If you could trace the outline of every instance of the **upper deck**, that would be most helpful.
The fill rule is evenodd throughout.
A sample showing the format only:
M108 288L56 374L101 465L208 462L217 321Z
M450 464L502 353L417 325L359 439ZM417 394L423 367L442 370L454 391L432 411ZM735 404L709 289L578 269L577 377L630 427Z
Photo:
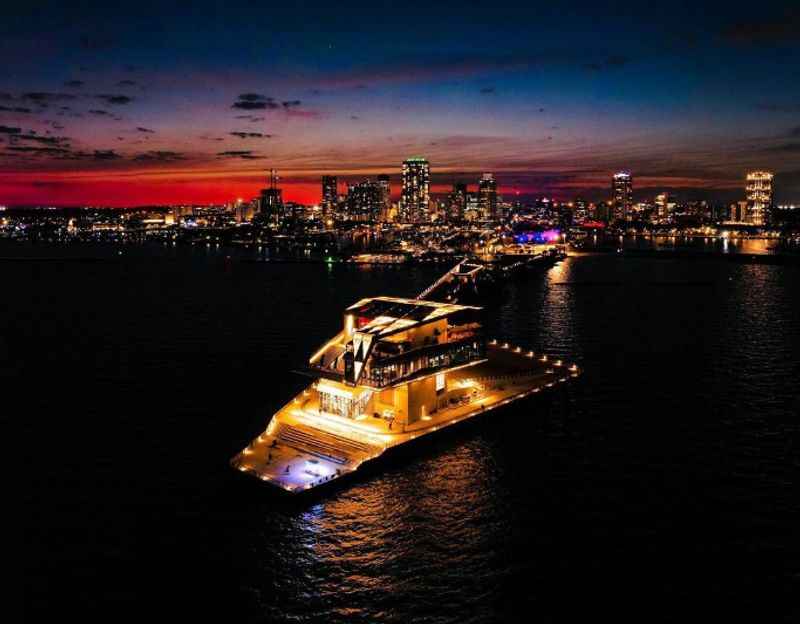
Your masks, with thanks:
M319 376L353 385L363 385L379 388L402 382L435 371L478 362L484 358L485 348L481 318L482 308L423 300L388 297L365 298L345 310L343 330L314 354L309 361L309 368Z

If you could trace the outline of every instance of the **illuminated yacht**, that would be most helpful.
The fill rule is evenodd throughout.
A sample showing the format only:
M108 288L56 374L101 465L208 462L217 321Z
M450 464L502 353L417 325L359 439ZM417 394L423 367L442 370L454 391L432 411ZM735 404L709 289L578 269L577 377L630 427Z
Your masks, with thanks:
M237 469L294 493L310 489L355 471L363 462L376 458L389 449L577 376L577 368L506 344L486 341L483 330L482 308L417 299L376 297L363 299L345 310L342 331L319 349L310 359L306 370L315 381L274 415L266 430L231 461Z

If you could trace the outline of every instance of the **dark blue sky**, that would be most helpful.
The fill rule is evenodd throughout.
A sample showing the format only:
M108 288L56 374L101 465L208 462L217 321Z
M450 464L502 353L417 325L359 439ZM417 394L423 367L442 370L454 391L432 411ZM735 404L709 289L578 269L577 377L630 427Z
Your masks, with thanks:
M273 166L283 171L289 194L313 202L318 174L331 172L357 176L396 171L404 157L421 153L431 160L437 184L476 179L480 171L495 171L505 192L603 196L614 169L632 169L639 192L648 195L664 189L735 200L746 169L757 167L776 171L778 200L800 200L800 25L796 3L573 3L568 6L493 2L363 3L147 2L122 7L106 2L44 3L6 15L0 29L0 49L4 63L0 80L0 203L51 202L215 201L254 192L264 169Z

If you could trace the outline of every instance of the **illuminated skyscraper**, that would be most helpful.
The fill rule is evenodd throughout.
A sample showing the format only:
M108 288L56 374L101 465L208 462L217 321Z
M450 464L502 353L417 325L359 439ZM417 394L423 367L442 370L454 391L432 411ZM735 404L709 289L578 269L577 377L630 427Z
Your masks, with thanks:
M585 199L579 197L574 200L574 220L580 223L584 221L588 218L589 214L588 205Z
M676 205L674 200L668 193L664 192L656 196L655 201L657 209L657 215L660 220L669 220L674 215Z
M773 201L773 191L772 186L773 174L765 171L756 171L747 173L746 178L746 190L747 208L746 221L751 224L759 226L769 224L770 220Z
M447 219L451 221L462 221L465 216L465 212L467 205L467 200L468 192L466 183L455 183L448 199Z
M388 221L391 210L391 195L390 176L387 174L381 174L377 176L377 182L380 188L381 196L381 208L378 216L378 220L383 221Z
M491 173L484 173L479 183L479 189L478 193L480 214L483 219L495 219L499 218L497 196L497 185L496 181Z
M377 221L384 207L384 192L382 183L367 180L348 187L347 200L347 211L349 219L357 221Z
M402 187L400 203L400 219L404 222L418 222L428 220L428 212L430 184L430 166L426 159L419 157L413 157L404 161L402 167Z
M326 175L322 177L322 190L321 205L323 213L326 216L332 213L336 208L338 201L338 181L336 176Z
M632 177L630 172L624 171L614 174L612 181L612 195L613 215L615 220L628 220L632 215L632 207L633 203L632 196Z

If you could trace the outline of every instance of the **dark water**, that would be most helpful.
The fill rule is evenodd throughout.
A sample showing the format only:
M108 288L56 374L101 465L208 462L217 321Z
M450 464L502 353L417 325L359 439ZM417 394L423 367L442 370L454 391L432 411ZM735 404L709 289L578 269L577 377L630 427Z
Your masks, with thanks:
M363 295L414 295L437 276L436 270L249 264L204 251L159 253L129 247L121 257L112 249L91 252L109 258L101 262L0 262L5 293L3 348L12 381L5 385L8 434L19 460L10 475L22 492L23 586L26 621L99 620L290 622L447 622L619 620L642 621L791 621L797 616L800 581L799 421L800 275L799 268L596 255L577 258L508 286L507 300L496 308L492 336L577 359L586 374L566 391L520 404L414 449L320 497L291 502L229 470L227 461L305 381L289 372L340 326L342 309ZM65 254L66 249L4 245L0 256Z

